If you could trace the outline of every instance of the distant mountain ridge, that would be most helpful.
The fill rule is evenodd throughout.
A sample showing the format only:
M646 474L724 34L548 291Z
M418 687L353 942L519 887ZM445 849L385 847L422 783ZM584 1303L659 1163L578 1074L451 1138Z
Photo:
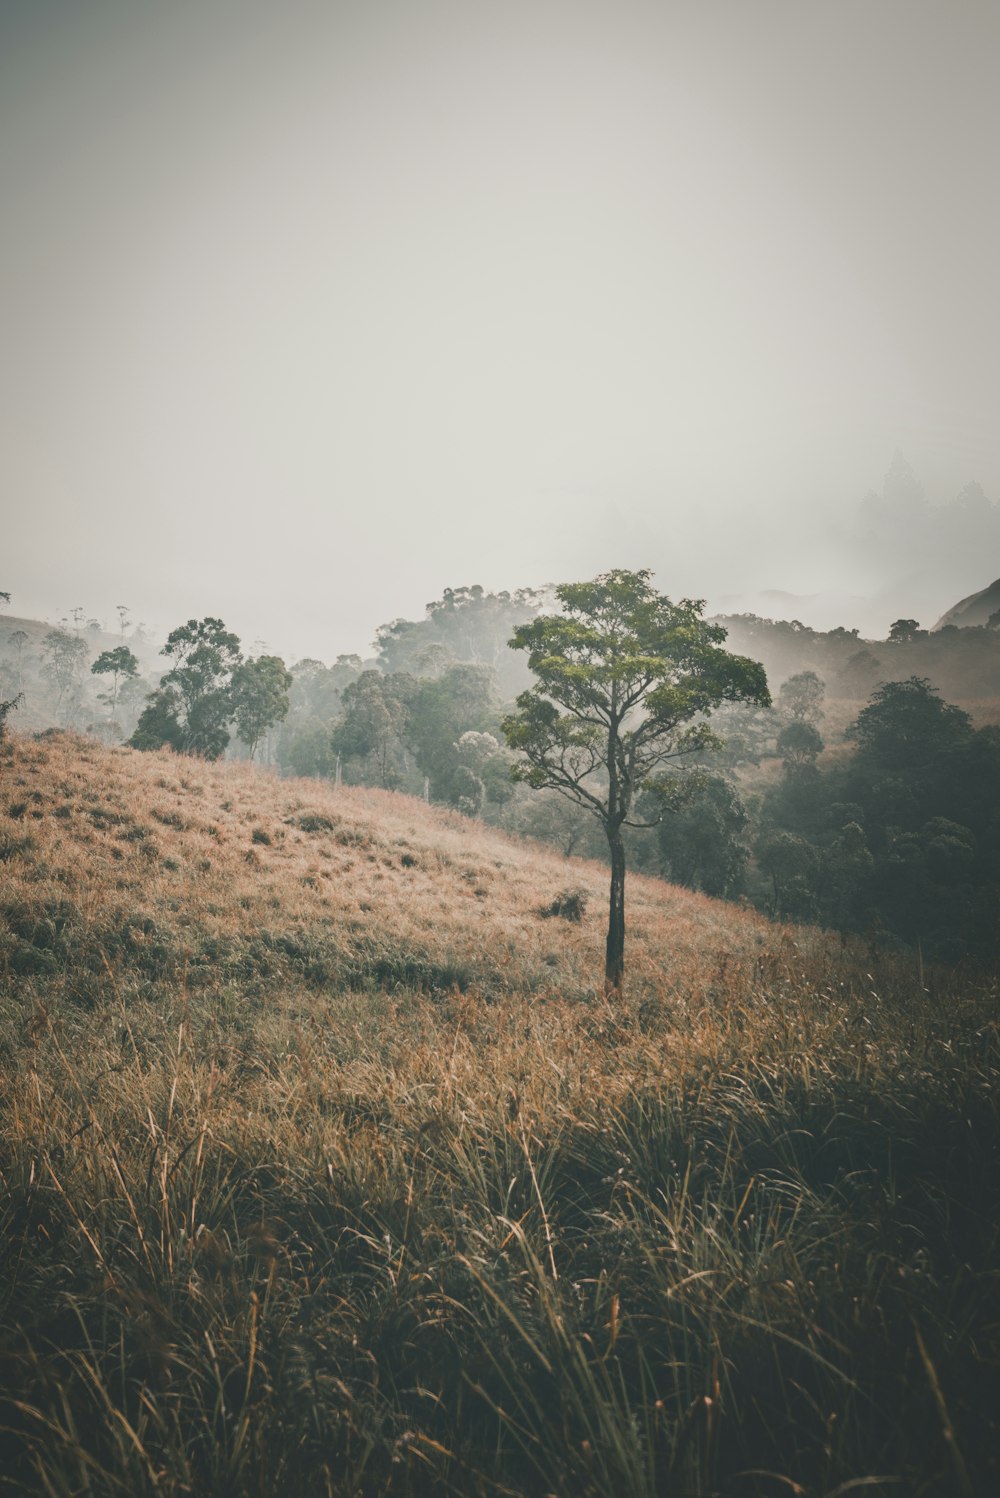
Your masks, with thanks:
M933 627L935 631L948 626L966 627L986 625L993 614L1000 610L1000 577L986 588L959 601L941 617Z

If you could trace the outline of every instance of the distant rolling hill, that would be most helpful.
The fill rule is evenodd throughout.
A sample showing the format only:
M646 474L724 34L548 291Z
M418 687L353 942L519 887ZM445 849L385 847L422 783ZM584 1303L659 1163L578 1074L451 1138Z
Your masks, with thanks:
M959 601L940 618L934 626L935 631L950 625L961 627L982 626L987 624L993 614L1000 610L1000 577L986 588Z

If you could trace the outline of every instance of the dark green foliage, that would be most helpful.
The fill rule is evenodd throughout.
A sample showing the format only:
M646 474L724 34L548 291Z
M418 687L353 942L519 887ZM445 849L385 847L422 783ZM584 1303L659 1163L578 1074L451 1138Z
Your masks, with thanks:
M98 700L104 702L109 710L109 722L106 728L112 730L112 736L121 736L121 729L117 722L117 713L123 686L130 684L134 691L138 683L139 665L137 658L129 648L122 644L100 654L91 665L91 673L100 676L111 676L110 690L98 694Z
M138 661L133 652L127 647L123 645L103 652L92 662L91 669L92 674L110 674L115 679L126 676L134 676L138 670Z
M183 752L185 748L185 735L180 721L181 703L179 694L171 687L160 687L150 694L129 742L136 749L148 751L169 747L178 752Z
M151 749L168 746L185 753L216 760L225 752L230 740L230 725L237 709L233 689L233 675L242 662L239 637L226 630L222 620L208 616L201 620L191 620L171 632L162 652L174 663L162 678L159 688L149 697L130 742L134 748ZM264 669L265 686L252 676L241 698L249 729L273 708L273 671Z
M1000 906L1000 733L994 728L975 730L967 713L943 701L926 679L912 678L879 686L847 734L857 747L852 761L827 771L817 769L810 745L787 741L793 729L799 737L809 725L789 724L778 739L787 769L782 784L766 794L755 856L768 885L758 892L767 908L787 917L820 919L848 929L882 930L946 961L968 956L993 964L1000 954L997 937Z
M788 767L792 767L813 764L824 746L822 737L812 723L801 718L792 718L779 732L776 745L778 755Z
M507 761L489 730L498 726L494 676L491 668L470 664L451 664L435 676L416 678L404 672L386 675L374 670L365 671L343 689L341 718L334 727L329 743L334 754L343 756L352 774L389 788L426 789L428 798L476 815L486 799L500 804L510 789Z
M676 605L650 587L650 572L616 569L586 583L563 585L555 590L564 612L537 618L514 631L513 646L525 650L537 684L517 698L517 711L501 724L509 745L524 756L511 773L535 789L550 789L581 806L598 820L607 838L612 865L605 986L619 991L624 977L624 827L636 825L633 814L637 797L673 762L717 742L707 727L706 717L724 703L771 703L762 666L721 649L726 630L703 619L703 603L685 599Z
M18 693L15 697L5 700L0 700L0 739L4 739L7 729L7 720L11 712L16 711L23 700L23 693Z
M757 840L754 851L758 863L771 885L770 913L783 918L810 919L816 915L815 881L819 863L817 851L805 837L793 832L777 829L764 832Z
M923 775L930 770L945 752L967 744L973 733L971 719L963 710L943 702L928 680L912 677L907 680L890 682L878 688L847 734L858 745L858 764L872 773L900 772Z
M689 794L682 796L676 804L664 805L656 830L662 872L672 881L712 895L733 897L742 891L750 851L747 836L749 816L745 803L734 785L722 775L708 774L693 780Z
M238 664L233 671L230 684L231 706L237 732L247 747L252 759L262 736L287 716L290 704L289 692L294 680L280 658L273 655L263 655Z

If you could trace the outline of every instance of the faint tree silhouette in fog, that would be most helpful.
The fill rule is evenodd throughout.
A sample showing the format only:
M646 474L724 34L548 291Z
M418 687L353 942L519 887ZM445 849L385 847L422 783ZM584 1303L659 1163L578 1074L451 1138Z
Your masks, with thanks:
M138 674L138 661L130 649L123 644L100 654L91 665L91 674L110 675L112 679L111 687L108 692L98 694L100 700L105 702L110 708L110 720L115 723L117 716L117 709L121 685L125 679L134 679Z

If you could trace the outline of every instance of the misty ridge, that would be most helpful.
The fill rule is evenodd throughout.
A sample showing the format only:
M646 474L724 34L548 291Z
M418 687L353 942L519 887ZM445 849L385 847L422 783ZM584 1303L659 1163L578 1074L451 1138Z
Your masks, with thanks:
M857 628L864 637L884 635L889 621L901 614L918 617L924 628L935 628L955 599L974 590L1000 569L1000 504L989 496L978 482L970 481L953 493L931 496L903 454L897 450L880 487L870 489L859 501L831 509L804 501L800 511L774 523L768 534L774 551L771 559L748 541L748 568L757 579L779 571L788 582L714 594L723 613L753 612L780 618L799 617L816 629ZM796 572L810 577L809 588L795 588ZM707 554L703 563L706 577L712 577L712 561Z

